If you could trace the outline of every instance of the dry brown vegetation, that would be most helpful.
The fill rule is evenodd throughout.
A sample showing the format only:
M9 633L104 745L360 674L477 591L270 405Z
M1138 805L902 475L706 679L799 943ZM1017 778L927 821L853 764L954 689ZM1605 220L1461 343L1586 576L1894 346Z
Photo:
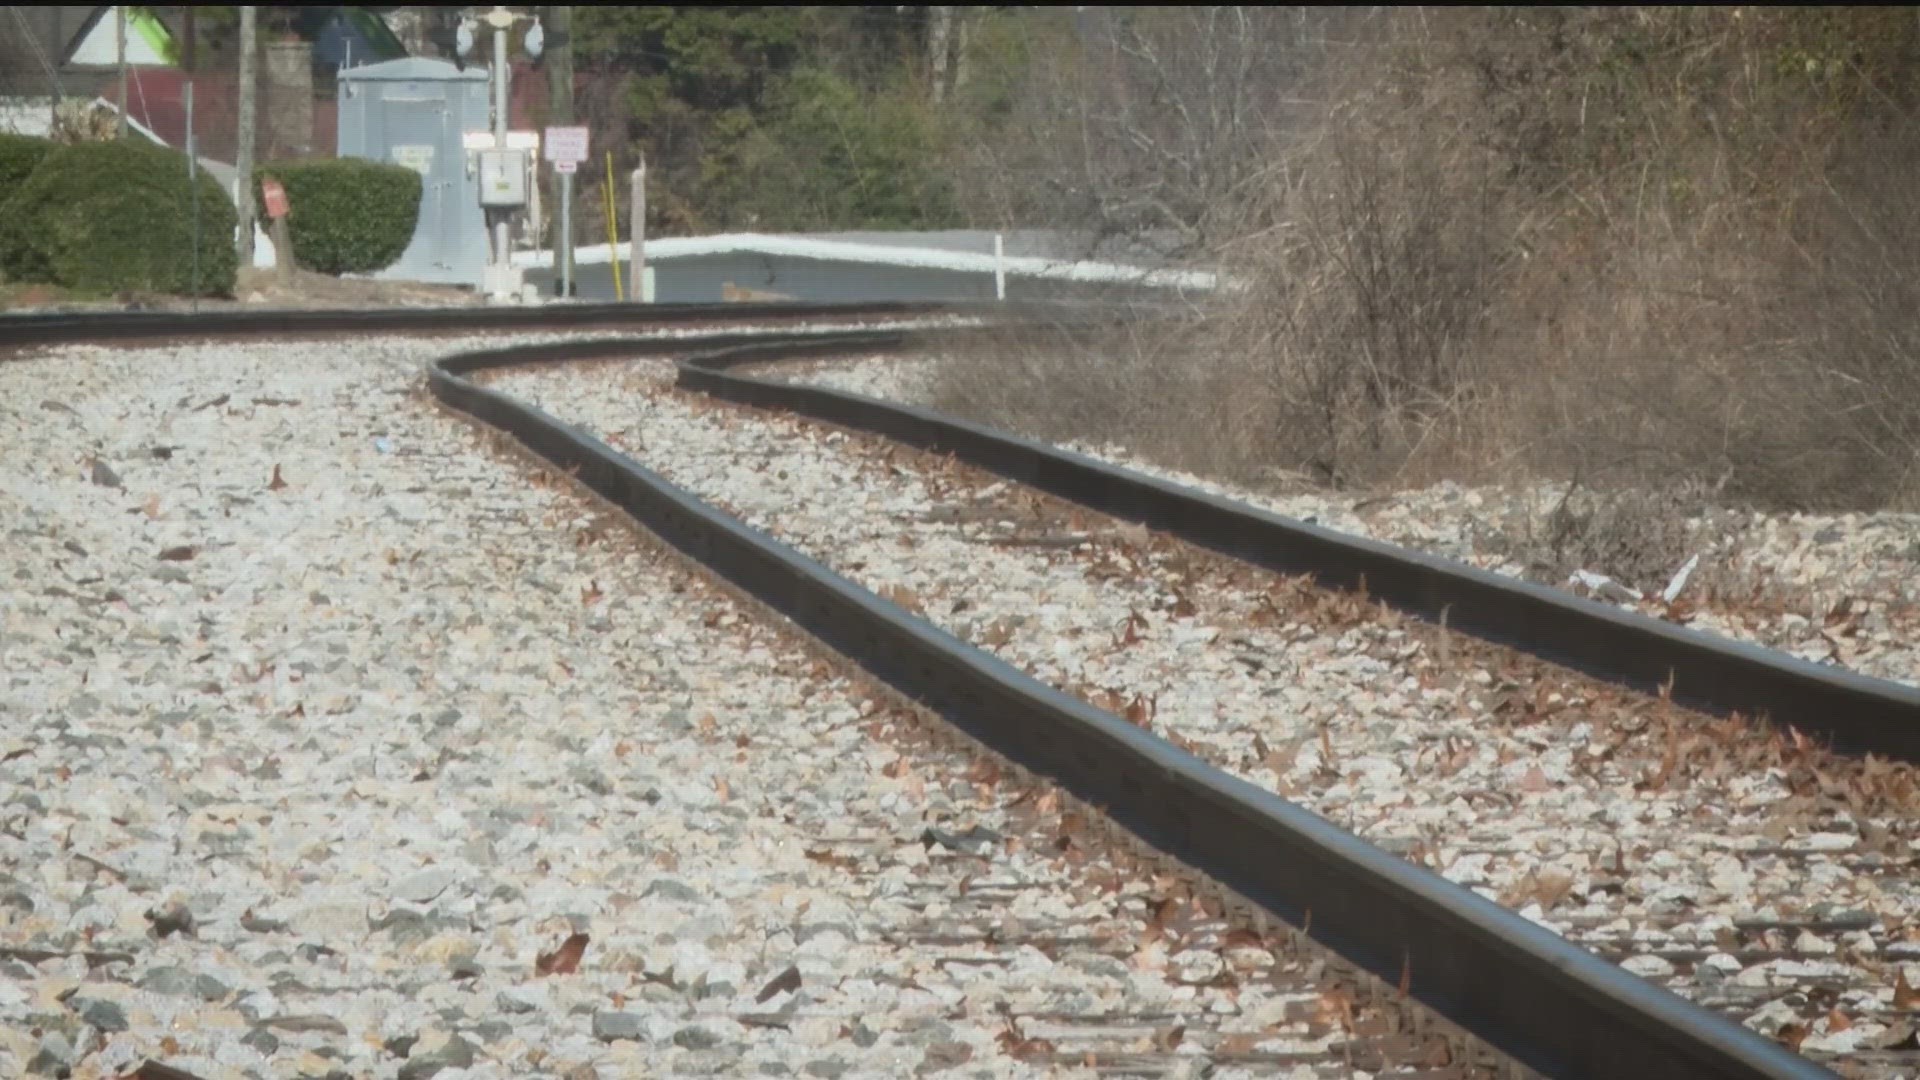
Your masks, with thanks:
M1681 500L1797 510L1920 506L1920 78L1920 15L1910 8L1194 9L1111 14L1040 78L1049 92L1026 95L1031 145L991 148L1021 183L1050 167L1053 215L1229 267L1247 286L1169 323L1139 319L1108 331L996 342L947 367L936 388L940 406L1054 438L1118 443L1169 466L1256 484L1291 475L1334 486L1560 479L1600 492L1627 487L1683 492Z

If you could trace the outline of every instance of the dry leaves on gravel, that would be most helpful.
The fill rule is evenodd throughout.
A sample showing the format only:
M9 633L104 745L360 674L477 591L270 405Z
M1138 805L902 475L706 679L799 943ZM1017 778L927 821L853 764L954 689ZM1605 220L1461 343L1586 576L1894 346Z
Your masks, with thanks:
M573 933L553 952L539 955L536 959L535 970L540 975L572 974L577 970L590 939L586 933Z

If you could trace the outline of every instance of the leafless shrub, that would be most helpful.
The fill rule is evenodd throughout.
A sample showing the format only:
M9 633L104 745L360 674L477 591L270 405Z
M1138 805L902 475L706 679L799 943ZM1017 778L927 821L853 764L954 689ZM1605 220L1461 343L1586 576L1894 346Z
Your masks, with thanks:
M1109 231L1169 234L1251 284L1210 319L1165 330L1129 329L1049 357L1011 347L943 378L945 401L977 412L1011 409L1029 431L1129 445L1161 462L1241 480L1301 473L1332 485L1584 477L1587 491L1682 488L1753 506L1813 509L1920 505L1920 206L1904 191L1920 158L1920 97L1900 60L1920 45L1920 22L1864 9L1563 9L1337 10L1295 20L1217 9L1115 22L1033 130L1056 150L1051 183ZM1625 515L1660 511L1613 495L1568 519L1545 547L1555 561L1586 558L1633 578L1673 567L1669 535L1623 536ZM1249 71L1283 73L1253 88Z
M1694 519L1707 510L1713 493L1692 485L1653 489L1594 490L1576 481L1567 484L1559 496L1547 504L1522 502L1499 520L1483 523L1477 543L1485 550L1519 562L1533 580L1560 585L1575 571L1596 572L1643 593L1658 592L1700 547Z

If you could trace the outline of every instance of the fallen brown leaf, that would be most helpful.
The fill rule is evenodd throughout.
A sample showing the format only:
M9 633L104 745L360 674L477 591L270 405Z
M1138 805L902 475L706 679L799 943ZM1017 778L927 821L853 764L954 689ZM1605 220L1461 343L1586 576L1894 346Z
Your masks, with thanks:
M1012 1018L1008 1016L1004 1030L995 1038L1003 1052L1017 1060L1026 1061L1036 1061L1051 1056L1055 1051L1054 1045L1047 1040L1036 1038L1026 1038L1018 1030Z
M916 615L923 615L925 610L920 598L910 589L898 584L889 584L878 590L878 595L892 603Z
M756 997L756 1003L763 1004L780 993L797 991L803 982L797 966L789 966L786 970L765 985Z
M553 952L537 956L535 967L538 975L572 974L577 970L590 939L586 933L573 933Z
M197 548L192 545L179 545L165 549L159 553L158 558L164 561L188 561L194 559L197 554Z
M1920 992L1907 982L1904 975L1904 968L1897 970L1893 998L1893 1005L1896 1009L1907 1010L1913 1010L1920 1006Z
M847 855L822 849L811 849L804 852L805 857L816 862L849 872L853 872L858 864L856 859Z
M1235 1033L1224 1037L1216 1044L1215 1055L1246 1055L1254 1053L1264 1036L1256 1033Z
M201 1080L191 1073L148 1059L132 1071L120 1075L121 1080Z
M1337 1025L1349 1033L1353 1032L1355 1018L1352 997L1345 989L1336 987L1321 993L1316 1003L1316 1017L1320 1022L1332 1025Z

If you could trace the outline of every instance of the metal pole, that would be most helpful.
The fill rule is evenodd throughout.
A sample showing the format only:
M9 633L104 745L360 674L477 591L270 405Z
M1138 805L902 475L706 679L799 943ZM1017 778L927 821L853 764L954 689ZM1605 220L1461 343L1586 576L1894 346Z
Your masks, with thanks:
M116 134L117 138L126 139L128 132L128 99L129 77L127 57L127 10L125 5L116 5L115 10L117 14L117 61L119 72L119 123Z
M645 290L644 265L645 219L645 161L642 153L639 165L631 172L630 247L630 294L636 302L648 302L651 298Z
M255 207L253 169L256 119L255 114L256 77L254 70L256 43L257 7L249 5L240 7L238 114L238 143L236 152L238 227L236 250L242 270L252 268L254 253Z
M616 300L624 301L626 297L622 287L620 263L617 257L617 200L613 191L615 182L611 151L605 152L606 180L603 190L603 199L609 243L608 261L612 272Z
M573 176L572 172L561 173L561 230L565 252L560 260L561 292L562 298L570 298L573 294L573 277L571 208L572 198Z
M565 126L574 124L572 43L571 39L571 6L557 5L547 8L546 20L548 53L546 67L549 84L549 100L552 124ZM565 280L571 281L574 261L574 238L570 230L565 230L559 257L565 260ZM564 174L563 183L571 183L571 174Z
M193 83L190 79L184 85L185 124L185 139L188 162L189 194L191 210L191 241L192 251L191 274L191 310L197 312L200 284L200 201L197 183L197 150L194 135Z
M494 42L494 148L503 150L507 147L508 109L508 29L496 27ZM508 213L497 208L494 213L494 261L497 268L498 282L504 287L511 261L508 236Z

